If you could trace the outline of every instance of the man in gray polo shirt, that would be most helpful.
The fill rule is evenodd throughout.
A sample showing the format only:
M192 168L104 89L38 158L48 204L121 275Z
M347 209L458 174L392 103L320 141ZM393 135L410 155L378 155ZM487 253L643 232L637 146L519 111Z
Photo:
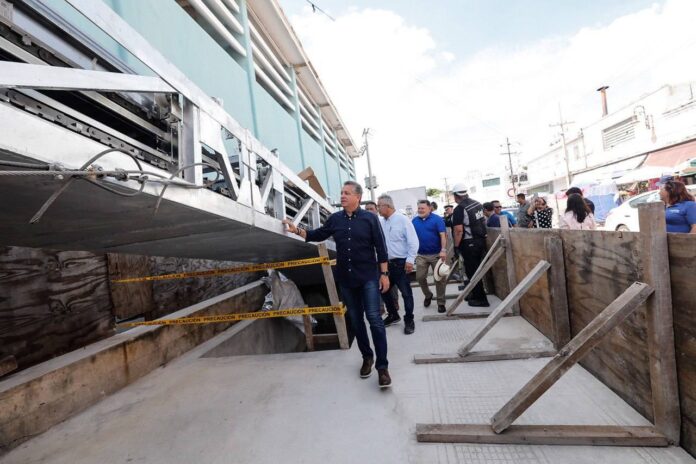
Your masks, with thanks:
M518 209L516 214L517 218L517 222L516 227L524 228L528 228L531 219L527 212L528 208L529 210L530 203L527 201L524 193L519 193L516 198L519 205L520 205Z

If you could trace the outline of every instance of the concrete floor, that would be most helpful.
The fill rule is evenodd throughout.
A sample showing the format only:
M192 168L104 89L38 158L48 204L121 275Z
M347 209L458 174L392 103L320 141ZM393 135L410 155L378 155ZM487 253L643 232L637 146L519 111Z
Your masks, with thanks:
M224 333L76 416L1 457L0 463L103 463L323 463L528 463L569 464L696 463L682 448L651 449L646 448L419 444L414 435L416 422L485 423L547 361L543 359L443 365L414 365L413 354L454 352L465 335L475 329L481 320L420 323L420 315L436 313L435 305L423 310L421 290L414 289L417 304L416 333L404 336L402 323L388 328L390 369L394 383L393 389L378 390L376 374L364 381L357 376L361 361L357 347L342 351L208 358L200 356L230 335ZM520 418L517 423L647 425L647 421L585 370L576 366ZM520 317L502 319L475 350L517 346L544 346L550 342Z

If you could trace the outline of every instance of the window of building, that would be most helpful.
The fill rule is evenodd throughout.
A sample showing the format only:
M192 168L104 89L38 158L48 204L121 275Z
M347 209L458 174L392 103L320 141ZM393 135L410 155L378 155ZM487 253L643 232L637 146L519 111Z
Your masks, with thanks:
M497 186L501 184L501 180L500 177L496 177L498 178L483 179L482 181L482 185L484 188L489 187Z
M637 116L632 116L614 125L607 128L602 131L603 144L604 150L609 150L625 142L635 139L635 127L638 121Z

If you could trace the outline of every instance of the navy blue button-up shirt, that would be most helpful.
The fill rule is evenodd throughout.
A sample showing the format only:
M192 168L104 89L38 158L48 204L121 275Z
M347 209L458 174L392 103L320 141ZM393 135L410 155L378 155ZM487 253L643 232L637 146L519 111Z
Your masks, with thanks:
M384 263L388 261L388 254L384 236L377 216L358 207L351 216L342 210L331 215L322 227L307 231L306 242L321 242L333 236L337 250L336 277L340 284L347 287L358 287L371 280L377 280L379 276L378 263Z

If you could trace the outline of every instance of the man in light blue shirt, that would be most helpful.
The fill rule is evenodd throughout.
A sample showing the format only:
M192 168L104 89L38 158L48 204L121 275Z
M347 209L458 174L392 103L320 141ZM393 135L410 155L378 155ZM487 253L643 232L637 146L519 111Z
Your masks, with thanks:
M410 220L403 214L396 212L392 198L387 195L383 195L378 198L377 204L380 216L380 220L387 244L388 254L388 268L390 285L396 286L402 294L405 312L404 321L405 325L404 333L408 335L414 333L415 327L413 312L414 304L412 291L408 277L408 273L412 272L419 246L419 241L414 227ZM384 320L385 327L401 320L393 298L390 293L383 293L382 297L387 308L388 315Z

